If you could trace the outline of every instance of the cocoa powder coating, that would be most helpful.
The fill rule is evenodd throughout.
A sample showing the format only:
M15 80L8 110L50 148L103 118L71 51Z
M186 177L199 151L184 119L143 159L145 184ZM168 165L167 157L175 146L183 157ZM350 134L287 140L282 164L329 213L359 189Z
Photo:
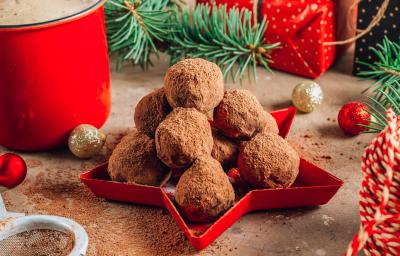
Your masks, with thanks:
M239 154L239 146L236 141L233 140L228 138L221 134L218 130L214 129L213 128L212 132L214 143L213 149L211 154L213 158L217 160L223 167L226 171L234 167L236 167L238 154Z
M138 103L135 109L134 116L134 120L136 128L141 132L145 133L150 136L154 136L155 131L159 124L172 110L167 100L165 95L164 88L159 88L154 91L143 97Z
M278 128L275 119L266 112L253 94L247 90L241 89L231 90L225 92L223 99L219 105L214 110L214 123L215 127L222 131L224 135L232 138L243 139L248 139L264 129L269 129L273 132L277 133Z
M132 183L154 186L158 186L166 180L170 175L169 168L166 166L157 158L155 142L152 138L145 134L134 130L124 137L118 145L117 145L109 159L108 172L113 181Z
M194 108L181 108L176 108L161 122L156 131L155 137L156 141L157 155L165 164L172 168L181 168L189 166L197 157L204 155L210 155L213 147L213 140L210 125L205 115L201 113Z
M227 176L224 172L219 162L210 156L205 156L197 159L193 164L181 177L176 187L175 199L178 205L187 219L196 222L206 222L214 220L227 210L233 205L235 197L234 190Z
M251 140L241 144L238 160L238 169L243 180L259 188L285 188L291 186L295 180L299 172L299 167L300 159L298 154L290 144L280 136L273 133L259 133L253 138Z
M177 63L169 68L164 79L164 83L166 96L169 103L173 108L180 107L184 107L189 108L193 107L203 113L206 113L216 107L222 99L224 92L224 84L222 72L217 65L204 59L197 58L195 59L185 59Z
M264 112L264 113L266 121L264 128L264 129L261 131L269 133L268 132L272 133L279 134L279 128L275 119L272 115L265 111Z

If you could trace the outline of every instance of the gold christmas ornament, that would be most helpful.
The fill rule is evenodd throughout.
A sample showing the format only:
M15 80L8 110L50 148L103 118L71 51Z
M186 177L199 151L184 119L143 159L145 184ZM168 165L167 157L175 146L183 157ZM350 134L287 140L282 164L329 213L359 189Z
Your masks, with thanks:
M106 135L101 132L95 127L87 124L83 124L78 126L70 133L68 141L68 145L71 152L76 156L83 159L92 157L100 151L104 144L106 139Z
M293 89L292 96L292 101L295 107L299 110L303 112L311 112L317 108L322 103L323 99L323 92L320 86L314 81L306 80L299 84Z

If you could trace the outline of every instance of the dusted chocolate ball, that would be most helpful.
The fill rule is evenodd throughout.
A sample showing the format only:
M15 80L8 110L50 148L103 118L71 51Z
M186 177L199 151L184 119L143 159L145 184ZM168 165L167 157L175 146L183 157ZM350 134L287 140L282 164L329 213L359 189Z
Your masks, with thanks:
M186 172L181 177L176 187L175 199L177 203L182 210L185 217L190 220L196 222L206 222L214 220L226 211L233 205L235 197L234 189L229 181L228 177L224 172L219 162L211 157L208 156L198 158Z
M239 147L237 143L231 139L228 138L224 136L219 132L215 129L213 129L212 132L214 143L213 149L211 154L213 158L217 160L222 165L224 169L228 171L230 169L236 166L238 154L239 154Z
M139 101L135 109L134 116L134 120L136 127L139 131L147 134L154 137L155 131L159 124L172 110L165 96L164 88L159 88L145 96Z
M134 130L123 138L114 150L109 160L108 172L112 180L122 182L141 184L153 186L158 186L164 182L170 177L170 169L162 163L157 157L156 153L155 140L145 134Z
M285 188L291 186L295 180L299 172L299 167L300 159L298 154L288 142L278 135L271 133L258 133L255 137L241 145L238 161L238 168L242 179L256 187L263 188Z
M155 134L157 153L158 157L167 165L172 168L181 168L189 166L197 157L204 155L210 155L213 147L213 140L210 125L205 115L193 108L175 108L160 124L157 129Z
M278 133L278 128L275 120L269 113L265 112L263 108L254 95L247 90L241 89L236 90L230 90L225 92L223 99L219 105L214 110L214 125L225 135L232 138L244 139L248 139L252 137L257 133L263 130Z
M266 122L263 130L261 131L269 133L270 132L275 134L279 134L279 128L275 119L272 115L267 112L264 111L265 115Z
M185 59L177 63L169 68L164 79L165 91L169 104L174 108L178 107L195 108L201 112L206 113L216 107L220 102L223 96L224 90L224 84L222 72L217 65L204 59L197 58L195 59Z

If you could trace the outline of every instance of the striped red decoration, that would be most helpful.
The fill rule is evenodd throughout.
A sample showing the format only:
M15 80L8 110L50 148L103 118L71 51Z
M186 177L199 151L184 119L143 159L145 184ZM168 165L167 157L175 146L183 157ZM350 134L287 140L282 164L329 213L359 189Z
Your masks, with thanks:
M355 235L346 252L345 256L356 255L363 248L365 255L400 255L400 160L400 146L398 122L400 120L390 108L387 112L388 127L374 139L366 149L362 158L362 172L364 176L360 193L360 210L361 224L359 232Z

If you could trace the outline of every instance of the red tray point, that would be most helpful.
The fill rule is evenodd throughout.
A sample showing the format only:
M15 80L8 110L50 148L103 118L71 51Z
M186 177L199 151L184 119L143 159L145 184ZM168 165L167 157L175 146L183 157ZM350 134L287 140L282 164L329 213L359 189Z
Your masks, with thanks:
M163 199L163 193L160 187L156 187L143 185L123 183L111 181L107 171L108 163L104 163L86 172L80 174L80 180L98 197L105 198L109 200L124 202L143 204L145 205L161 207L166 207Z
M194 247L199 250L203 249L211 243L243 215L252 211L273 209L280 208L287 208L311 206L316 206L326 204L335 194L343 184L343 181L326 171L304 159L301 159L299 174L295 182L290 188L278 189L256 189L252 190L246 187L240 187L240 178L236 175L233 177L235 189L242 192L237 198L234 206L212 223L193 223L184 219L173 202L174 182L169 183L162 187L155 187L142 185L122 183L111 181L107 171L107 162L101 165L81 174L80 179L96 196L110 200L117 201L134 203L166 208L175 219L180 227ZM281 110L275 111L271 113L277 121L280 131L281 137L287 137L293 121L296 111L293 107Z
M282 109L270 112L270 113L275 119L279 128L279 135L284 138L287 138L294 120L294 118L296 114L296 108L294 107L290 107L288 108Z

